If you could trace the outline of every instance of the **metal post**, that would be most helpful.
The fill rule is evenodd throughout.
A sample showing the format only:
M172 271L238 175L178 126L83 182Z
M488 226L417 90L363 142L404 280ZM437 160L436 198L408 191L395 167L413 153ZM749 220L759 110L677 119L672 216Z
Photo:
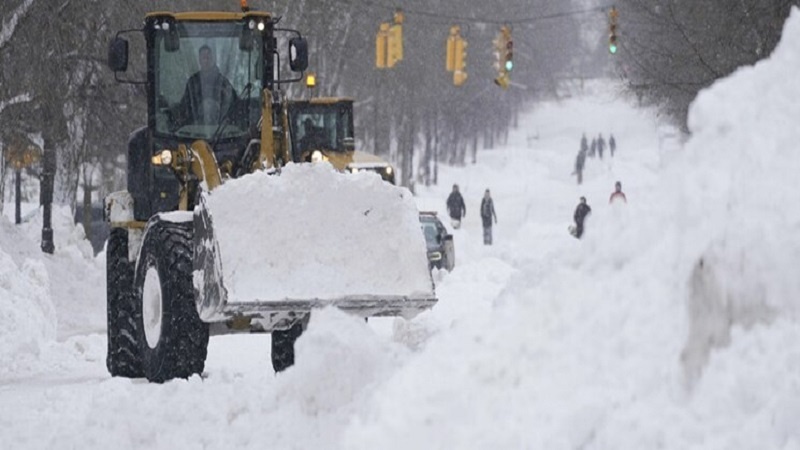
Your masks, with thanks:
M54 180L56 161L56 157L52 142L44 142L43 168L40 179L41 189L40 202L43 207L43 222L41 247L43 252L51 254L54 252L53 234L51 217L54 186Z
M15 166L15 224L21 224L21 168Z

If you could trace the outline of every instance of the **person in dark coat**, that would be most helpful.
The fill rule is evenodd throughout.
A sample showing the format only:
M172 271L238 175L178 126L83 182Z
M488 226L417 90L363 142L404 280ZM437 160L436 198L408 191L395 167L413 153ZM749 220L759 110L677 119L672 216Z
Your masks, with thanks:
M446 204L453 228L456 229L460 228L461 220L466 215L466 209L464 201L459 191L458 185L454 183L451 193L448 198Z
M182 126L190 124L215 124L219 122L228 110L236 102L236 94L231 84L220 71L216 64L211 48L207 45L203 45L199 50L199 62L200 70L191 76L187 82L183 96L173 116L176 126Z
M492 220L496 225L497 219L492 199L490 195L490 190L486 189L484 196L481 203L480 210L481 219L482 219L484 243L486 245L492 245Z
M586 198L582 196L579 203L576 208L574 213L575 229L575 237L579 239L582 237L584 230L584 222L586 217L591 213L591 209L587 203Z
M582 136L580 144L580 151L587 152L588 150L588 146L587 139L585 133Z
M600 133L597 140L597 150L599 158L602 159L603 157L603 151L604 153L606 143L604 139Z
M593 158L595 155L596 150L597 146L597 142L596 138L593 138L593 139L590 146L588 156Z
M610 136L609 143L609 144L610 155L613 159L616 148L616 142L614 137L612 133Z
M575 167L575 172L574 172L577 176L577 181L579 185L582 183L582 173L584 168L586 156L586 151L580 150L576 158Z

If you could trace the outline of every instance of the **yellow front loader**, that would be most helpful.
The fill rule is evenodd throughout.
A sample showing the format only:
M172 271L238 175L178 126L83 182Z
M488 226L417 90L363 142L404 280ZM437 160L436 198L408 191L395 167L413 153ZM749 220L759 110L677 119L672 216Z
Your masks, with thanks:
M281 96L283 84L299 81L307 65L307 43L298 31L280 28L271 13L249 10L245 4L240 12L154 12L146 15L143 28L118 33L109 46L109 65L118 81L142 84L147 95L147 124L132 132L128 146L128 188L106 198L106 216L112 227L107 250L108 369L113 376L142 377L158 382L203 372L209 335L239 332L272 332L272 363L277 372L293 364L295 343L313 309L331 305L364 317L379 315L413 316L437 302L427 270L422 237L417 226L385 231L405 247L420 247L420 256L412 251L406 261L389 273L373 269L381 264L373 260L386 242L359 242L357 233L347 242L349 231L409 222L416 214L410 196L395 186L373 186L370 179L350 179L321 167L297 168L284 167L292 158L288 104ZM141 33L146 44L146 80L125 79L130 48L124 34ZM324 230L336 230L347 245L332 245ZM342 249L367 248L358 259ZM382 208L381 202L401 198L394 209ZM279 43L287 47L289 58L282 60ZM319 274L316 284L301 277ZM344 194L328 193L331 185ZM353 144L343 135L340 144ZM293 76L281 78L287 69Z

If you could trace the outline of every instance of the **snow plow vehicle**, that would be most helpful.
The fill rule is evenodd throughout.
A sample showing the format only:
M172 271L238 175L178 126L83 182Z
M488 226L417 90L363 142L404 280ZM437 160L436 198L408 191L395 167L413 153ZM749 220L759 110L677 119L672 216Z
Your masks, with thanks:
M105 199L105 214L111 229L107 249L108 369L112 376L143 377L156 383L203 373L210 335L243 332L268 332L272 334L272 364L278 372L294 363L294 345L314 309L332 306L361 317L380 316L412 317L436 303L413 199L408 191L367 175L342 174L327 164L292 164L284 159L291 137L280 86L301 80L307 65L307 43L298 31L276 27L279 19L266 12L251 11L243 0L242 12L154 12L146 15L143 28L119 32L109 45L109 65L118 81L127 70L129 55L127 33L142 33L146 44L147 79L141 82L147 95L147 125L132 132L128 144L127 190L113 193ZM288 35L289 59L281 63L278 41ZM282 79L282 69L296 76Z
M303 162L328 161L340 171L351 172L371 171L377 173L387 182L395 185L395 172L393 166L378 156L355 149L353 99L337 97L319 97L306 100L288 100L288 116L291 133L291 160L295 162Z

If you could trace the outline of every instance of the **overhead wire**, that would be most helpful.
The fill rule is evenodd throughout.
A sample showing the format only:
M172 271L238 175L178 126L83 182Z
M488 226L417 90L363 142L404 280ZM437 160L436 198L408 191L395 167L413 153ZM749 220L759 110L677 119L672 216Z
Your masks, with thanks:
M413 8L404 8L386 5L381 2L373 0L333 0L342 3L357 3L394 12L400 10L405 15L419 16L431 19L443 19L453 22L477 24L508 25L533 23L535 22L591 13L603 12L611 8L612 5L606 5L598 6L576 10L545 14L519 18L509 18L505 19L495 18L479 18L466 16L447 14Z

